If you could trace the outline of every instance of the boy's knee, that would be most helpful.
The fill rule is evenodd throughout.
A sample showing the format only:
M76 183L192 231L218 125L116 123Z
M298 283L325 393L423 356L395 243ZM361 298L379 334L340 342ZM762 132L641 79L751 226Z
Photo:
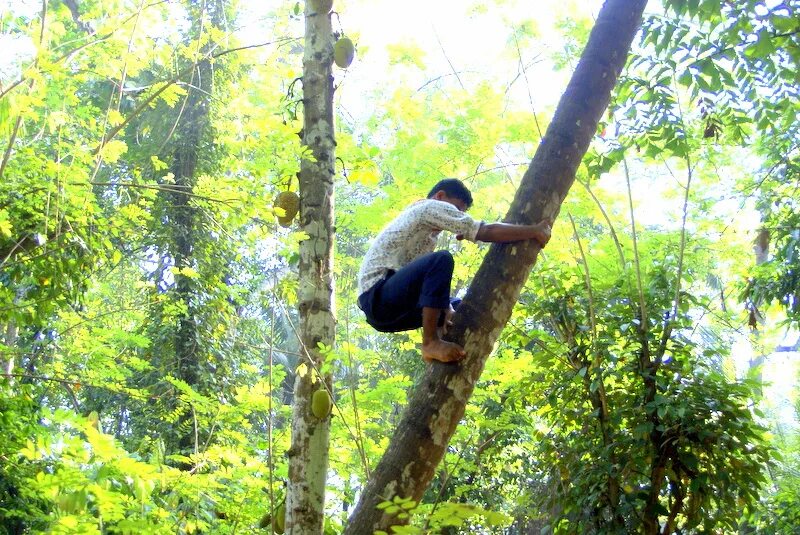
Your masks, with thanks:
M454 266L454 260L452 254L447 250L441 250L434 253L432 253L435 259L435 263L440 265L447 266L451 268Z
M428 265L428 274L438 276L445 277L449 280L452 276L454 269L454 260L452 254L448 251L438 251L434 253L433 252Z

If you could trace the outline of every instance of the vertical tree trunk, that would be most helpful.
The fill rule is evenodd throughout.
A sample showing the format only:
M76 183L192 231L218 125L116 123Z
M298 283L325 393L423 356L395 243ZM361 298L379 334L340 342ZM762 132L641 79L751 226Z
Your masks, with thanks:
M757 368L763 365L767 357L763 350L762 332L765 322L765 318L759 309L762 305L762 301L759 299L750 302L749 323L751 335L751 341L754 347L760 354L750 361L749 365L751 369ZM756 266L760 266L769 260L769 254L770 234L767 229L761 227L758 231L753 248ZM757 376L759 395L761 392L762 374L758 371Z
M172 216L171 225L172 241L171 245L175 268L182 269L192 266L197 237L196 209L191 203L190 197L196 182L196 169L201 143L209 122L209 110L207 96L211 91L211 69L208 61L202 61L193 73L180 127L182 131L177 137L177 144L170 169L174 176L175 183L174 192L170 193ZM177 377L194 387L198 384L200 375L200 336L196 319L197 288L193 279L179 272L175 276L175 287L176 299L183 308L174 336L174 340ZM182 417L178 428L182 430L178 444L179 451L184 454L193 451L196 447L194 418L192 414L186 413Z
M191 201L199 174L208 170L209 152L214 146L214 134L211 123L211 101L214 90L214 75L223 69L223 61L212 62L206 59L197 63L189 74L186 86L188 93L182 105L174 109L179 114L174 134L171 138L170 170L174 177L174 184L167 195L167 216L169 220L169 238L166 247L178 271L174 276L174 301L180 305L181 312L172 336L174 351L173 374L193 388L201 389L201 383L207 369L207 360L202 348L202 336L198 322L201 295L204 290L202 282L183 273L184 268L198 269L198 248L204 238L204 231L198 219L198 209ZM187 6L192 25L186 37L187 44L204 53L216 44L212 41L203 44L211 29L219 26L225 21L226 0L210 1L191 0ZM176 429L177 450L182 454L194 453L198 446L198 433L197 418L191 407L181 407L182 411Z
M305 7L305 43L303 75L304 122L303 141L313 154L315 161L302 160L300 175L300 226L309 238L300 243L298 304L299 308L303 359L295 382L291 446L289 452L289 482L286 507L286 529L289 534L319 534L323 531L325 486L328 465L329 417L319 418L311 413L311 399L314 392L322 388L332 391L330 377L318 375L324 360L319 344L330 347L334 343L335 325L333 291L333 188L334 170L333 81L332 73L333 43L330 13L321 5L328 3L320 0L307 0Z
M755 257L755 265L759 266L765 263L769 260L769 253L770 235L769 230L762 228L757 231L757 236L753 243L753 250ZM760 334L760 330L766 321L760 310L762 303L762 299L757 299L750 302L749 318L748 321L753 337L757 339ZM763 363L763 357L758 357L760 358ZM755 365L751 362L751 366Z
M5 331L3 335L3 345L5 346L6 356L6 361L4 364L5 374L12 374L15 366L15 347L18 334L18 328L16 323L12 321L9 321L2 330Z
M538 244L531 242L496 244L491 247L455 316L450 338L464 346L468 356L458 365L432 364L413 392L408 405L384 455L361 494L360 500L345 531L349 535L363 535L377 530L390 531L389 526L405 523L375 508L378 503L395 496L410 497L418 501L429 484L440 461L496 340L507 321L539 251ZM600 12L580 61L558 106L552 122L523 179L505 221L519 223L533 223L546 218L555 218L573 182L577 168L590 143L617 79L624 66L628 50L640 23L646 0L607 0Z

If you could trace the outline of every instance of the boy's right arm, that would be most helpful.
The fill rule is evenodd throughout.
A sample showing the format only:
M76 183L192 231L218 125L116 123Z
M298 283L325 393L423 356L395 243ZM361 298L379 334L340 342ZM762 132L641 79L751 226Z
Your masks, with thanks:
M543 247L547 244L551 236L551 225L550 221L546 220L533 225L523 225L504 223L499 223L483 224L477 234L476 239L480 241L505 243L535 239Z

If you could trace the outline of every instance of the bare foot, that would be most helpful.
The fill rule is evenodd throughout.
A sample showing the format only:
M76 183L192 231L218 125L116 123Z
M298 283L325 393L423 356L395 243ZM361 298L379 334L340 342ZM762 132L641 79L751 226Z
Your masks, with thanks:
M448 342L438 339L423 343L422 348L422 357L427 363L436 360L442 362L452 362L460 360L464 357L466 353L462 347L454 343Z

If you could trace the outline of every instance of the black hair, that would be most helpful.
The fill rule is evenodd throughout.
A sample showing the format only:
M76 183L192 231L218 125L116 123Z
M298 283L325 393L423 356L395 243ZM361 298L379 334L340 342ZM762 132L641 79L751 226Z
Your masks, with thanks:
M467 187L460 180L452 178L447 178L439 181L430 191L427 198L431 198L439 191L444 191L447 196L453 198L458 199L464 202L467 208L472 207L473 199L471 193Z

